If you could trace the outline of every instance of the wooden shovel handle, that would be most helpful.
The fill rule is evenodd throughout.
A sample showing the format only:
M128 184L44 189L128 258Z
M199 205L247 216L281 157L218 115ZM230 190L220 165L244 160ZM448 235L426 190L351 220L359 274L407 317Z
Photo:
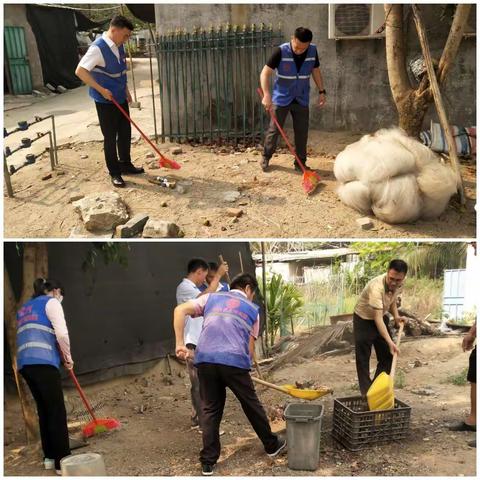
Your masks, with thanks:
M283 393L288 393L285 389L281 387L252 376L252 380L257 383L265 386L269 388L277 390Z
M229 284L231 283L231 281L230 276L228 272L226 272L226 277ZM222 255L219 255L219 259L221 263L225 263Z
M398 355L396 352L393 356L391 369L390 372L390 376L393 380L395 373L397 362ZM403 332L404 326L404 322L401 322L398 333L396 345L398 349L399 346L401 341L401 336Z

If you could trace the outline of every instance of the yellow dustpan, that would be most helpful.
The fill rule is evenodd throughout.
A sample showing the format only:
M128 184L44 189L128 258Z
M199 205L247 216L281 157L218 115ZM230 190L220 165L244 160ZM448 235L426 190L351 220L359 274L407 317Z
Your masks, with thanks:
M325 387L320 388L322 389L301 389L297 388L293 385L285 385L279 386L265 381L255 377L251 377L254 382L279 391L297 398L308 400L314 400L329 393L333 393L332 389Z
M395 400L394 393L394 378L398 355L396 352L393 356L390 375L385 372L381 372L376 378L370 387L367 393L367 399L369 410L386 410L393 409ZM401 337L404 328L404 324L402 321L399 329L396 346L400 346Z

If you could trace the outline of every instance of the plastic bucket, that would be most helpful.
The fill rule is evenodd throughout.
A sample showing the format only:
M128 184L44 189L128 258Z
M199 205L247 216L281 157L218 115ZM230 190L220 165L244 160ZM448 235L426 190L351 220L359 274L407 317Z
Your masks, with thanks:
M318 468L320 449L321 427L321 420L323 415L324 407L320 404L290 403L285 410L284 414L287 426L288 468L295 470L306 470L313 471Z
M103 458L100 454L94 453L84 453L82 454L71 455L62 459L60 463L62 476L107 476Z

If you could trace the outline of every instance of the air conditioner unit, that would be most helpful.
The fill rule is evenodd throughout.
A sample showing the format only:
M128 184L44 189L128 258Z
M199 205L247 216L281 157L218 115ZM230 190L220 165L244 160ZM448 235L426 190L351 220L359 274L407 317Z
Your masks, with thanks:
M329 4L329 18L328 39L360 39L383 38L385 35L385 13L383 4Z

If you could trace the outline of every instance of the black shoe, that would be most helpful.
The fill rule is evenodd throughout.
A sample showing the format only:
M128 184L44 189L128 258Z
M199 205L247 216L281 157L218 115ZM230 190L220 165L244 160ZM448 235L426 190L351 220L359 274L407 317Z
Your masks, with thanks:
M294 163L294 167L295 171L302 173L303 173L303 171L300 166L298 162L296 160ZM302 163L306 170L310 170L309 169L306 164L307 163Z
M456 423L449 426L449 430L452 431L471 431L476 432L476 425L470 425L466 423L463 421Z
M118 188L124 188L126 185L124 181L121 176L122 175L112 175L111 178L112 185Z
M214 465L208 464L202 464L202 475L205 476L209 476L213 475L214 469Z
M287 443L285 439L280 439L279 438L278 443L276 450L272 452L271 453L267 452L267 455L272 458L278 456L285 448Z
M121 163L120 161L120 167L121 173L126 174L139 174L144 173L144 168L140 167L136 167L131 163Z
M260 164L262 171L266 172L268 169L269 165L269 161L270 159L262 155L262 159L260 160Z

